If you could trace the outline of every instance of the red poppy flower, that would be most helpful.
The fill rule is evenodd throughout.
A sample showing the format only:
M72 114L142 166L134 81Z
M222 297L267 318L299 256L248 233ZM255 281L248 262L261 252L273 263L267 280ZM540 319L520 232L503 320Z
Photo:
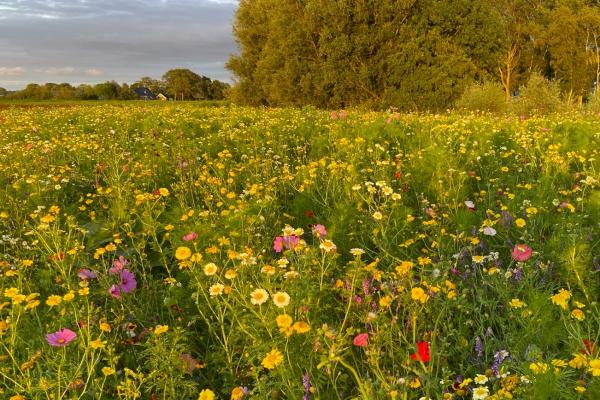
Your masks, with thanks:
M429 343L425 341L421 341L417 343L417 353L414 353L410 355L411 358L416 361L421 361L425 363L426 362L430 361Z
M361 333L356 336L353 341L353 344L358 347L366 347L368 344L368 333Z

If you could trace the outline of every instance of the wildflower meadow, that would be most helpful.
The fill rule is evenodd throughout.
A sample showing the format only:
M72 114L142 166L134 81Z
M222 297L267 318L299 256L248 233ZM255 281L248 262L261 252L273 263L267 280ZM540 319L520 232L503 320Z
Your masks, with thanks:
M261 399L331 400L336 399L600 399L600 117L594 114L561 114L527 117L474 114L398 114L393 112L337 111L206 106L201 104L132 102L1 108L0 117L0 398L13 400L58 399Z

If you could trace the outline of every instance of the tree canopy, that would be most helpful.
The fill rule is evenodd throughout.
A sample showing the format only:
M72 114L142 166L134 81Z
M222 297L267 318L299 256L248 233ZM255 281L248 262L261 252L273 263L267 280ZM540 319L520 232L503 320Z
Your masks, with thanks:
M534 71L558 82L567 96L589 96L600 73L600 49L598 42L600 31L599 5L592 0L399 0L391 2L387 0L241 0L234 22L233 30L240 52L229 59L227 66L237 78L232 94L233 100L250 105L313 105L333 108L362 104L378 107L396 106L405 109L442 109L451 105L473 82L496 81L502 84L508 98Z

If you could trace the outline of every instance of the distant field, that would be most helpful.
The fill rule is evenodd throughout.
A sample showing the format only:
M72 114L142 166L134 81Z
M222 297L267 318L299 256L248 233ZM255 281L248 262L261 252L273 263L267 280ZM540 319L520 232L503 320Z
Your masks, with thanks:
M123 102L19 103L15 105L0 101L0 397L10 399L508 399L600 399L600 117L563 114L527 119L478 115L427 115L208 106L204 103Z

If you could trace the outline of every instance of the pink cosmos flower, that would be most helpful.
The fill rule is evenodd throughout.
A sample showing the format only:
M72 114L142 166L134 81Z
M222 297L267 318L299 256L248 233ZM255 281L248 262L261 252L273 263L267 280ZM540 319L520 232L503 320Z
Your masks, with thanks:
M520 262L524 262L530 259L532 255L532 249L528 246L524 244L517 244L513 249L511 255L514 260Z
M280 253L284 248L289 249L294 249L298 245L299 241L299 237L295 235L289 236L277 236L274 240L273 244L273 248L275 252Z
M326 236L327 235L327 231L325 227L321 224L318 224L314 226L313 225L312 230L313 234L319 238L322 238Z
M190 232L185 235L184 235L182 239L185 241L192 241L198 238L198 234L194 232Z
M133 291L137 286L137 282L134 274L127 269L123 269L120 273L120 280L119 289L125 293L129 293Z
M56 332L52 333L46 335L46 339L49 345L57 347L66 346L71 342L76 339L77 335L76 333L66 328L64 328Z
M353 344L358 347L366 347L368 344L368 333L361 333L354 337Z
M283 248L283 237L279 236L277 236L274 240L273 244L273 248L276 253L278 253L282 252Z
M85 269L80 269L78 272L78 276L81 280L85 280L94 279L97 277L97 274L94 272L88 269L87 269L83 268Z
M120 271L129 264L129 261L122 256L119 256L119 258L114 260L113 259L112 266L109 270L109 274L113 275L119 272Z
M117 285L113 285L109 288L108 292L111 296L115 298L120 299L122 298L121 293L121 291Z

